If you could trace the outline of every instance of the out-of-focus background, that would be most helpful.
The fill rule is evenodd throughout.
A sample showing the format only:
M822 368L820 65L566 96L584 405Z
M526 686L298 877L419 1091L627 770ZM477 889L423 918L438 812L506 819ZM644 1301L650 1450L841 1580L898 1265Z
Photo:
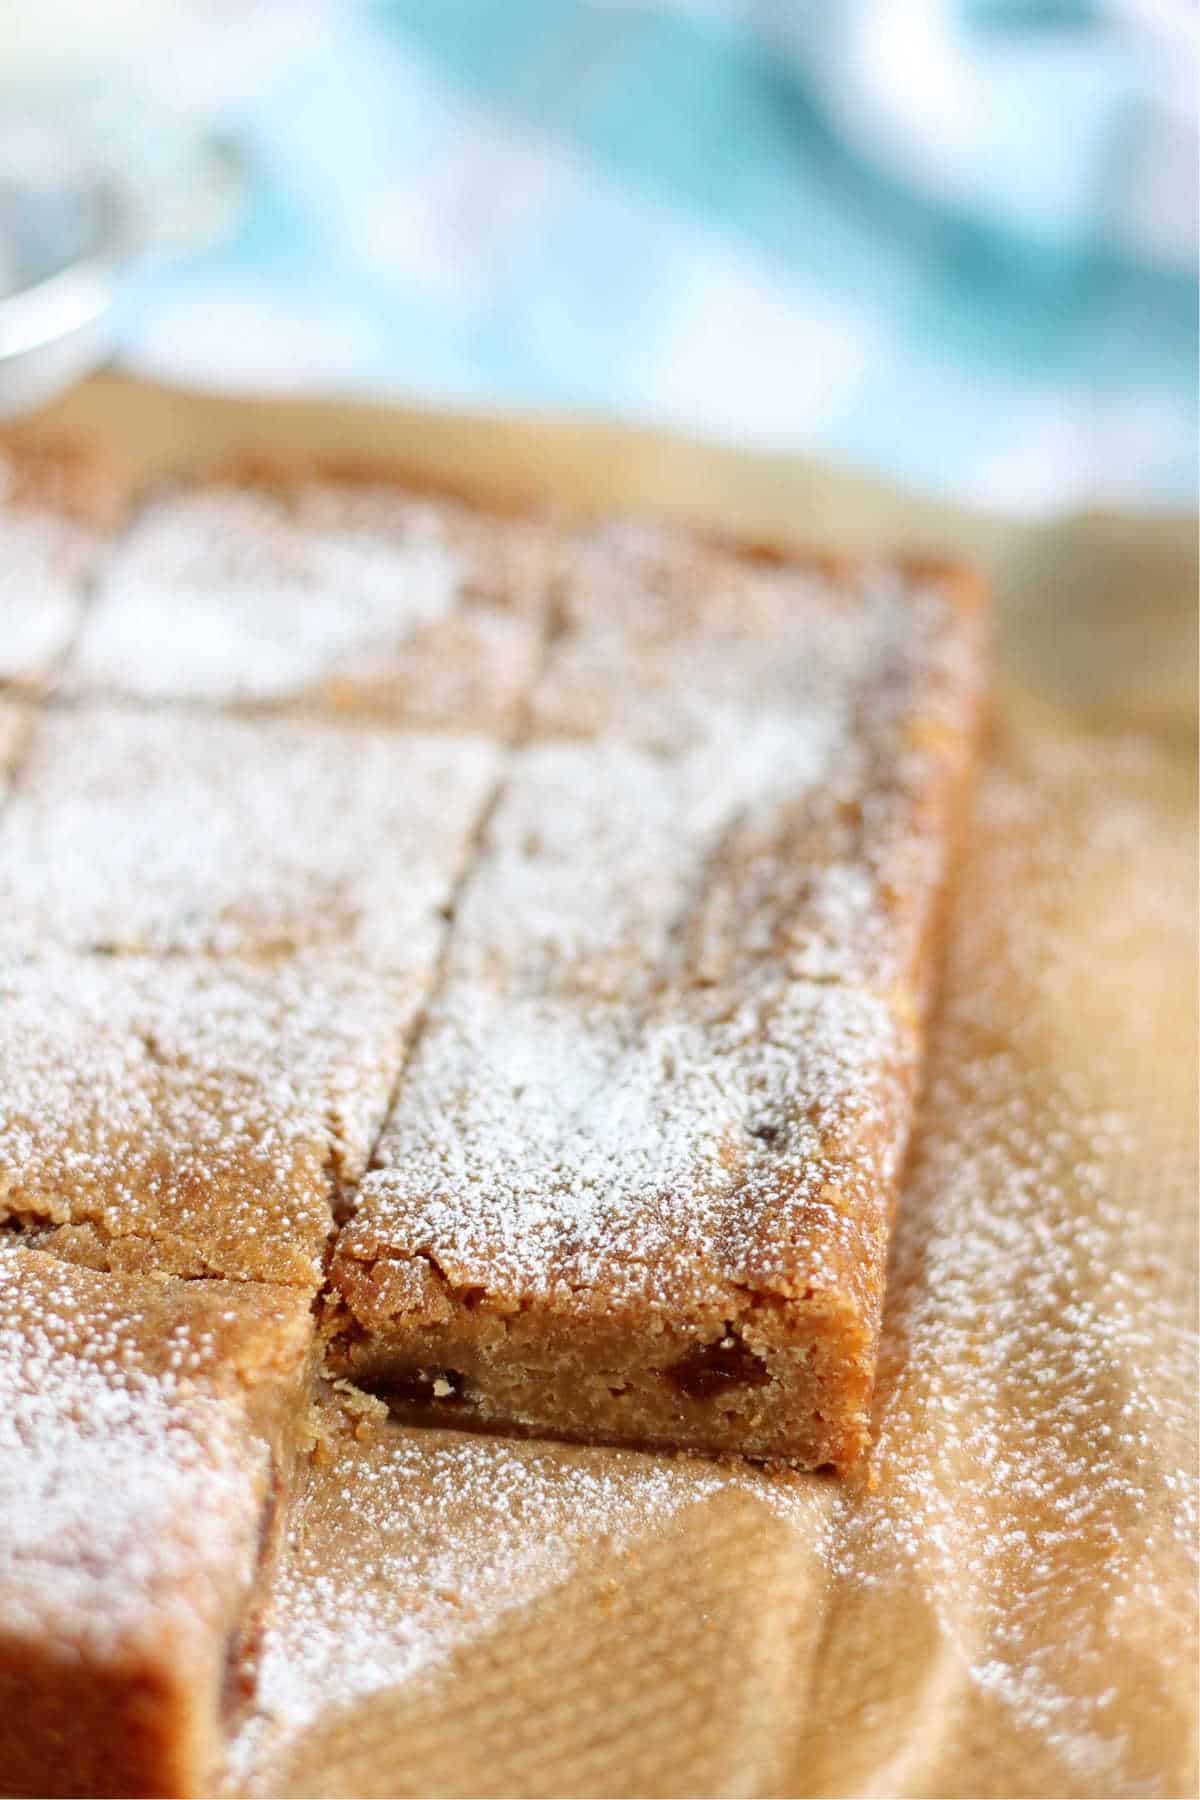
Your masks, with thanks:
M478 407L580 409L684 428L744 444L810 450L957 498L1039 514L1080 503L1195 504L1197 452L1196 9L1178 0L682 0L660 5L545 0L0 0L0 297L0 386L59 323L88 323L80 364L104 355L152 377L215 388L338 391ZM79 255L86 278L67 287L55 272ZM10 299L37 277L37 312Z

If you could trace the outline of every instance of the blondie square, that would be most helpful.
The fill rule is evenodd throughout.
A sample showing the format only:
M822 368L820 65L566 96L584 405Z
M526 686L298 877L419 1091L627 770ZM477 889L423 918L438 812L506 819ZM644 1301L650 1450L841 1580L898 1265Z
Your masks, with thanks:
M306 1296L269 1285L174 1281L98 1274L22 1248L0 1248L0 1789L6 1793L164 1795L209 1791L221 1742L252 1681L257 1600L272 1555L290 1474L304 1432L312 1320Z
M0 945L33 953L46 946L101 953L282 958L298 952L338 954L423 995L444 934L446 908L499 772L500 747L481 736L390 731L316 719L250 718L88 704L41 712L21 765L20 781L0 820Z
M384 482L361 483L269 472L251 483L216 481L149 498L108 562L91 615L65 680L71 689L159 699L332 707L415 724L509 731L539 662L549 594L551 542L541 527L525 518L489 514L448 497L417 494Z
M300 1285L310 1297L318 1287L343 1188L360 1176L397 1076L417 997L325 958L256 963L194 958L63 956L8 960L0 970L0 1222L59 1255L100 1268Z
M330 1366L383 1394L400 1416L603 1441L688 1447L850 1468L866 1445L892 1206L912 1113L937 908L971 754L982 668L980 595L956 574L869 567L833 570L700 545L683 534L636 533L599 552L589 537L568 557L563 628L530 708L534 735L518 753L459 904L445 972L357 1206L335 1249L324 1328Z
M560 594L562 627L531 705L535 733L622 740L666 759L699 745L746 784L747 800L719 836L691 929L717 962L761 949L769 918L775 948L796 975L904 990L915 1006L930 990L925 964L938 914L935 904L974 752L986 662L987 610L981 585L970 572L951 565L789 554L767 545L737 545L662 524L615 522L583 532L564 555Z

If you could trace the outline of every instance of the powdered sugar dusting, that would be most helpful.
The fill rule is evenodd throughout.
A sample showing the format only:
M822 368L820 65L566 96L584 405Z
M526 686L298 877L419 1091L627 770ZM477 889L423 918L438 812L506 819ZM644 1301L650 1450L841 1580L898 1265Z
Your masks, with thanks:
M342 1435L334 1441L295 1514L287 1556L266 1628L256 1719L234 1748L229 1779L256 1792L275 1765L270 1761L322 1716L436 1672L454 1650L498 1628L509 1614L557 1588L598 1552L613 1557L719 1491L723 1476L701 1463L404 1430L368 1421L356 1439Z
M69 675L70 686L161 698L264 702L332 698L438 721L456 700L476 710L469 723L506 718L532 673L538 652L544 571L533 529L473 518L462 508L383 488L357 496L353 489L315 484L292 493L213 487L164 496L146 506L111 559ZM481 541L492 549L492 583L480 580ZM503 565L511 585L497 588L494 571Z
M732 831L779 818L780 807L820 789L846 742L835 717L820 713L793 719L745 719L735 739L716 732L678 756L661 757L615 739L586 744L534 744L517 753L484 840L481 861L464 893L453 941L451 977L464 982L496 972L515 991L563 990L634 998L662 975Z
M499 749L482 737L426 736L269 719L250 720L87 707L41 715L13 802L0 823L0 939L28 949L55 942L74 949L156 953L279 954L320 947L353 952L362 966L411 980L418 994L431 976L445 926L445 908L498 771Z
M534 699L534 718L545 728L583 734L611 733L662 750L711 735L715 724L744 725L748 716L813 717L835 705L847 721L866 696L871 702L869 716L855 720L860 732L893 732L900 715L915 705L953 732L969 724L978 674L979 608L964 596L886 562L864 562L836 573L784 555L764 559L707 544L689 532L626 520L579 533L564 554L565 634Z
M565 632L533 697L532 714L537 730L610 736L695 768L724 815L722 836L712 835L706 884L695 893L694 933L724 965L772 947L798 976L919 993L930 897L940 886L959 782L973 741L984 661L985 615L977 600L951 578L867 562L835 573L787 557L734 554L670 528L625 522L582 534L565 557ZM740 810L730 801L740 774L746 782Z
M731 821L750 829L784 793L819 784L833 745L824 720L801 718L791 730L748 722L736 754L720 739L668 760L619 744L534 746L520 753L458 910L445 984L433 1008L343 1249L430 1250L453 1280L524 1294L625 1279L654 1293L654 1271L707 1265L715 1282L773 1276L785 1285L850 1281L863 1258L877 1265L904 1125L913 1046L882 998L791 977L767 927L754 945L755 916L741 914L734 973L697 953L688 933Z
M882 1358L876 1494L846 1501L834 1566L843 1581L879 1585L885 1615L910 1582L927 1599L977 1692L1000 1703L1021 1730L1057 1754L1074 1791L1153 1792L1164 1743L1188 1727L1172 1709L1195 1653L1196 1359L1193 1314L1195 1147L1191 1131L1195 1035L1189 992L1195 949L1187 863L1160 810L1174 778L1170 760L1145 743L1036 739L988 778L980 800L979 839L959 905L945 1004L935 1030L919 1151L902 1205ZM1162 1193L1178 1195L1177 1225L1163 1211Z
M102 540L86 526L69 517L57 507L23 491L20 461L0 452L0 682L37 686L52 673L72 638L82 616L85 582L97 559Z
M29 1655L89 1660L129 1659L137 1645L145 1657L200 1658L191 1673L218 1677L225 1632L255 1571L261 1503L269 1475L267 1446L250 1430L243 1398L231 1374L245 1333L262 1332L265 1319L238 1315L239 1299L229 1291L113 1280L17 1250L0 1250L0 1629L9 1644L24 1640ZM286 1324L284 1310L268 1328L298 1334L303 1313Z
M698 1304L734 1281L792 1291L815 1286L857 1293L868 1313L903 1131L908 1061L894 1022L881 1002L841 990L795 984L778 993L749 995L725 1017L706 1017L707 995L691 1008L677 1001L650 1019L624 1007L588 1008L507 994L446 998L424 1036L380 1152L383 1168L364 1181L357 1218L338 1248L345 1254L428 1251L451 1282L524 1298L599 1286L616 1301L624 1291L664 1306L681 1275Z
M0 1213L63 1253L100 1266L150 1267L173 1272L317 1284L333 1218L335 1183L357 1178L384 1114L418 996L405 987L398 992L328 957L262 965L189 959L62 957L8 962L0 974Z

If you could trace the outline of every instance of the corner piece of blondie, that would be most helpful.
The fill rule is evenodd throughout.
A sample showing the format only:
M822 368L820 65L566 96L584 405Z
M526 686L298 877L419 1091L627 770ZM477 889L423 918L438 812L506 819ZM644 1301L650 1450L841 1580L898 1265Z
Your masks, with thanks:
M307 1405L313 1331L306 1295L265 1284L183 1281L95 1272L19 1246L0 1249L0 1789L6 1793L181 1794L209 1791L226 1726L251 1678L256 1610Z

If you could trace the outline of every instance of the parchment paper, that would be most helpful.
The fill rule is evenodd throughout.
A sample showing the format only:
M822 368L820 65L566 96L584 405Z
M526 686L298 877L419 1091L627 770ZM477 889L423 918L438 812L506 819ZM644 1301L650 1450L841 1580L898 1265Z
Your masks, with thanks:
M1193 519L1085 517L1033 528L935 506L797 459L742 455L606 425L452 417L355 406L181 396L104 377L59 403L38 427L95 436L139 468L166 471L240 448L379 455L493 495L542 495L566 507L647 506L804 539L949 550L979 558L998 584L999 665L994 723L954 907L918 1136L898 1216L872 1469L861 1485L662 1457L404 1431L334 1394L323 1404L324 1448L299 1509L265 1627L258 1712L232 1748L229 1792L392 1795L1190 1795L1196 1793L1195 928L1194 720L1196 529Z

